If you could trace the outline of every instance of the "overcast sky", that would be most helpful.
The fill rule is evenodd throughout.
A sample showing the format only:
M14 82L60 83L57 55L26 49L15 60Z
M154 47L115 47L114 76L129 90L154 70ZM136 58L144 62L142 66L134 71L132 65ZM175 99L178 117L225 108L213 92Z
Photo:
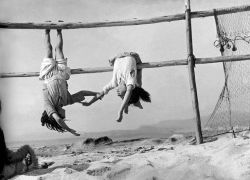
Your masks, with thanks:
M134 129L144 125L154 124L160 121L185 119L194 117L193 113L187 67L184 66L143 69L143 87L151 94L152 104L143 103L144 110L130 108L129 115L125 115L122 124L115 121L121 101L116 95L115 91L111 91L107 96L90 107L83 107L77 104L65 107L67 119L70 119L69 125L76 130L83 132L102 131L118 129ZM185 21L178 21L147 25L68 30L63 30L64 42L64 53L69 61L68 65L72 68L98 67L108 66L108 59L123 51L133 51L138 52L144 62L162 61L186 58L186 48ZM56 22L60 20L67 22L91 22L109 20L123 20L137 18L147 18L180 13L184 13L184 0L178 0L77 0L35 0L1 0L0 7L0 20L16 22L42 22L49 20ZM63 137L70 134L62 135L41 126L40 118L43 111L42 90L42 84L37 77L27 78L12 78L0 79L0 94L3 110L1 116L1 123L4 129L7 141L30 139ZM0 72L30 72L39 71L40 64L44 54L43 37L44 39L44 30L16 30L0 29ZM224 83L224 76L221 62L217 64L197 65L195 69L201 117L208 116L213 110ZM194 51L195 57L212 57L220 55L219 50L212 45L216 38L216 31L213 17L192 20ZM69 92L74 93L83 89L87 90L100 91L105 84L111 79L112 73L107 73L72 75L69 81ZM191 0L191 7L193 11L203 10L247 4L249 0ZM56 32L52 30L51 35L53 46L55 42Z

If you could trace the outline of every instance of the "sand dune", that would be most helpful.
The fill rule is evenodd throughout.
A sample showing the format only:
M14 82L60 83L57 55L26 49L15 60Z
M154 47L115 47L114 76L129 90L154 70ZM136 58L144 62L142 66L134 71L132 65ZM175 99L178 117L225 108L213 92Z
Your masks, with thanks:
M41 147L36 149L39 159L40 164L48 163L48 169L37 169L12 178L16 180L50 179L55 180L59 179L90 180L98 180L105 179L114 180L118 179L141 180L220 180L250 180L250 135L246 133L233 138L231 135L224 135L213 141L198 145L191 145L190 142L192 140L181 135L176 135L166 139L142 139L130 140L98 145L87 145L81 141L77 143L63 145L55 147Z

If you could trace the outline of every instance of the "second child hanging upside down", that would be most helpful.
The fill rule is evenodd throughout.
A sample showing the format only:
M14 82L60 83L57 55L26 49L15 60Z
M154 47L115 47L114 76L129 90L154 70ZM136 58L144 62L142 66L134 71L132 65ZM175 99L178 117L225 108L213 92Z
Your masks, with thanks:
M117 88L117 95L122 98L122 103L118 112L117 122L121 122L123 118L123 112L128 113L128 107L132 104L137 107L143 110L143 108L140 102L140 99L146 102L151 102L150 94L142 88L142 69L137 69L137 65L142 63L142 62L138 54L133 52L124 52L109 60L110 65L114 67L113 70L113 75L111 81L104 87L102 91L89 102L82 102L82 105L86 106L90 105L105 95L112 89Z

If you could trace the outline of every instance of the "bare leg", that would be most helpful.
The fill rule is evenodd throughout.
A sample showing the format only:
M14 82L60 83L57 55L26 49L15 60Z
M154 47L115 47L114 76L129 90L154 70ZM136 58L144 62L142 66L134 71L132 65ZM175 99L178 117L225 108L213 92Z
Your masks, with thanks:
M64 59L63 48L63 41L61 29L58 29L57 32L57 39L58 41L55 49L56 53L56 59Z
M47 29L45 31L45 47L46 53L45 54L45 58L53 58L53 54L52 47L50 40L50 31L51 30Z

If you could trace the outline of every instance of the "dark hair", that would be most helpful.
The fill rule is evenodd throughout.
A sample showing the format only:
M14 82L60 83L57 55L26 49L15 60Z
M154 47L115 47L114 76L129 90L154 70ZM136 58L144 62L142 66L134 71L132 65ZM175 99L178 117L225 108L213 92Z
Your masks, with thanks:
M140 99L146 102L151 102L150 94L142 88L140 87L135 87L132 91L130 99L128 103L128 105L137 103Z
M41 121L43 127L45 124L48 129L57 131L62 133L66 131L66 130L63 129L56 121L52 116L48 116L46 112L45 110L42 114Z

